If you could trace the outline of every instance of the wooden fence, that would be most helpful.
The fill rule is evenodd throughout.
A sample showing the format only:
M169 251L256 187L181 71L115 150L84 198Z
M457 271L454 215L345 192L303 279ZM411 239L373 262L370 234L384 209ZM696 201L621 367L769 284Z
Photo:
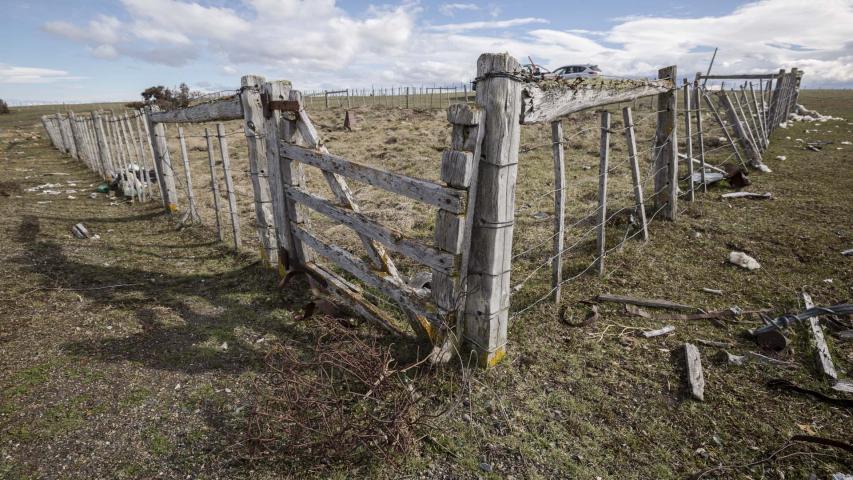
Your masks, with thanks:
M213 146L219 144L235 249L241 248L235 189L231 175L227 133L221 121L240 120L246 138L256 226L261 254L267 265L278 268L284 282L293 275L306 274L313 290L330 295L393 334L430 339L435 360L445 359L460 346L474 353L481 365L494 365L505 355L508 325L512 318L550 297L560 301L560 287L581 274L565 278L562 258L571 247L565 247L566 174L563 119L578 112L655 96L649 116L656 122L652 151L653 172L642 180L632 106L621 109L633 195L630 207L640 223L636 236L649 240L648 222L658 214L675 222L682 197L693 202L696 192L722 176L720 167L706 162L702 114L703 103L726 138L724 145L740 163L765 170L761 157L775 128L786 120L797 100L801 71L762 75L699 75L679 86L675 66L660 69L657 80L595 78L543 82L523 75L517 60L506 54L482 54L477 63L477 88L472 102L451 103L446 114L452 129L450 146L441 155L440 182L428 181L361 164L327 151L310 117L305 96L286 81L269 81L257 76L243 76L238 95L163 113L151 107L122 116L106 112L43 116L44 126L55 147L81 161L108 181L116 181L140 202L159 198L169 214L183 213L182 222L196 222L197 215L183 128L178 128L187 205L178 205L178 189L166 135L165 125L218 122L215 135L204 129L219 240L224 240ZM551 141L543 146L551 150L554 168L554 229L551 255L533 271L550 267L552 289L510 317L510 299L533 274L512 287L513 238L516 215L515 196L522 126L540 123L551 124ZM433 242L417 239L361 213L347 181L353 181L408 198L436 209ZM592 268L603 274L606 256L605 235L608 219L608 178L612 129L610 112L602 111L599 116L600 145L596 221L596 258L582 273ZM308 222L308 209L354 231L367 254L361 256L313 233ZM432 273L418 283L401 275L390 253L426 268ZM326 199L307 188L304 168L318 168L334 198ZM679 153L677 92L683 94L684 153ZM395 303L406 315L398 320L377 302L373 291ZM654 180L652 216L647 218L643 183ZM745 80L737 92L706 85L719 80Z

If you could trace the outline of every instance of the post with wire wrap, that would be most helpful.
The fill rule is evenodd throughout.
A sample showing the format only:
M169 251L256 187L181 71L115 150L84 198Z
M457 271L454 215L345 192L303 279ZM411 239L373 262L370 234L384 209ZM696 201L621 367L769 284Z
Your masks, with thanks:
M678 163L676 125L676 87L665 93L658 94L658 111L654 153L655 187L654 205L656 209L665 206L663 213L666 219L675 221L678 213L677 205L678 193ZM669 78L673 80L673 87L677 72L676 65L659 69L658 78Z
M479 108L485 112L485 120L479 127L485 129L482 144L482 157L473 160L478 162L478 184L474 209L474 220L471 239L471 255L467 271L467 294L465 306L463 339L475 351L481 366L489 367L499 362L505 355L510 291L510 278L515 192L520 134L521 83L508 74L520 70L519 62L508 54L482 54L477 61L478 79L476 101Z

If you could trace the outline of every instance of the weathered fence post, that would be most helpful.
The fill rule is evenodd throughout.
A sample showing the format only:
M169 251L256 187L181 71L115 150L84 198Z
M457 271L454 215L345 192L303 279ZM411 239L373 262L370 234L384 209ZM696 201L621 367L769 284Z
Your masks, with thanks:
M216 175L213 146L209 129L205 127L204 132L206 143L211 181L210 185L213 199L215 214L215 224L218 242L222 242L224 239L221 222L221 215L220 200L217 176Z
M254 202L257 230L260 243L261 256L267 266L274 268L279 264L274 220L271 200L266 136L270 133L266 128L263 105L261 95L261 89L265 81L264 77L251 75L241 77L241 98L244 130L247 142L250 178L253 186ZM347 90L347 101L349 105L349 91Z
M236 196L230 170L230 159L228 149L227 138L223 124L221 122L217 124L217 135L219 143L221 160L224 173L224 177L231 221L233 240L235 250L239 251L241 244L239 213L237 210Z
M138 118L138 125L137 127L140 133L140 139L144 138L144 142L148 147L156 177L158 181L158 189L160 189L160 199L164 209L167 208L166 198L161 188L161 170L157 160L152 140L153 136L149 127L150 123L148 116L149 109L140 109L139 113L142 118ZM143 128L139 129L139 123L141 123Z
M750 161L750 165L757 168L762 164L760 154L751 142L743 122L739 119L735 105L723 89L717 94L720 96L721 102L727 113L729 119L729 123L733 125L740 144Z
M631 107L625 107L623 110L623 121L624 125L630 165L632 177L632 182L635 199L635 206L637 214L640 220L640 224L642 231L642 239L647 242L649 238L640 173L640 168L637 156L635 133Z
M692 125L691 120L692 107L690 85L685 77L683 87L684 116L685 124L685 143L689 180L689 184L688 201L692 202L695 201L695 184L694 180L693 151Z
M785 73L785 69L780 69L776 80L776 84L770 100L770 104L771 132L776 129L781 122L780 113L781 99L785 83L786 83L787 77Z
M194 193L192 186L192 176L184 134L183 127L179 126L178 129L179 143L185 176L188 208L182 220L192 222L200 222L201 220L197 211Z
M666 93L658 94L657 109L657 125L655 137L655 158L654 162L655 176L654 202L656 210L662 208L664 217L670 220L676 220L678 213L677 207L678 193L678 166L676 117L677 113L675 80L677 75L677 70L675 65L658 70L658 79L672 79L673 89Z
M520 70L517 59L505 54L482 54L477 63L478 86L476 98L478 106L485 111L485 119L480 126L484 131L482 157L478 159L478 185L471 242L471 255L467 271L467 293L465 314L464 339L476 351L481 365L493 366L504 357L506 348L510 289L510 279L515 193L520 133L521 83L507 75Z
M606 231L607 209L607 186L609 162L610 138L610 113L607 111L600 111L601 122L599 155L600 157L598 199L597 224L597 264L599 276L604 274L604 258L606 250Z
M156 123L151 120L152 107L146 107L146 121L151 138L151 142L153 150L155 167L157 170L158 181L161 193L166 209L169 213L173 213L177 211L177 195L171 161L167 146L165 134L165 129L163 123Z
M565 160L564 153L562 120L556 120L551 123L552 139L552 151L554 174L554 229L552 271L552 287L555 304L559 304L561 297L562 271L562 253L564 246L565 229L566 177ZM467 89L466 91L466 106L467 104Z
M704 138L702 112L702 101L701 97L702 93L702 89L699 85L698 79L700 74L698 72L695 82L694 80L693 96L695 111L695 119L697 131L697 139L699 151L700 177L703 192L707 193L706 172Z

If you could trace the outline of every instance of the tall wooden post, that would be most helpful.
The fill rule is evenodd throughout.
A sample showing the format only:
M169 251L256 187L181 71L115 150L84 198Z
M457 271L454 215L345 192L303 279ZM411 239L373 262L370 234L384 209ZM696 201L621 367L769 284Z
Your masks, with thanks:
M640 173L640 168L637 156L637 151L634 126L631 107L625 107L623 110L623 121L625 129L626 140L632 177L632 183L634 192L636 212L640 221L643 241L648 241L649 237L647 223Z
M148 150L150 154L158 183L158 189L162 186L160 179L162 175L160 167L156 158L156 154L154 149L154 145L152 141L153 137L148 116L149 109L140 109L139 113L141 116L141 121L144 131L144 137L142 134L142 130L140 130L140 134L141 138L144 138L144 143L148 145ZM160 193L160 198L164 209L167 208L166 198L161 188ZM149 182L149 192L151 185Z
M178 127L179 143L185 177L188 208L183 218L191 222L201 222L200 216L198 215L192 183L192 176L184 134L183 128L180 126Z
M244 131L247 139L250 178L253 188L255 212L257 231L260 242L261 256L267 266L275 268L279 262L270 190L267 145L266 139L267 133L264 115L264 108L261 97L261 90L265 81L264 77L251 75L241 77L241 99L243 114ZM347 89L347 100L349 103L349 93Z
M689 180L688 200L691 202L695 201L695 190L693 158L693 146L692 129L691 114L693 109L692 107L690 85L685 77L683 87L684 116L685 124L685 143Z
M700 97L702 91L697 79L694 83L693 95L695 108L695 119L697 131L697 140L699 151L700 173L700 178L703 192L707 192L705 155L704 138L702 112L702 102Z
M552 271L552 287L555 303L559 305L561 297L562 271L562 252L564 247L565 225L566 179L562 121L556 120L551 123L552 137L552 153L554 168L554 229ZM467 89L466 91L466 106L467 104Z
M60 114L55 114L56 127L59 133L60 139L61 140L60 151L65 154L70 154L70 150L69 141L65 127L64 129L64 124L63 119Z
M606 245L607 194L607 186L609 163L610 139L610 113L607 111L600 111L601 122L600 141L600 151L599 149L600 158L598 200L597 222L597 262L598 272L600 276L604 274Z
M220 197L218 185L218 180L216 174L212 138L207 127L204 130L204 135L206 142L210 174L211 181L210 183L214 206L215 214L215 224L218 242L222 242L224 238L221 222L221 216Z
M219 142L222 165L223 170L230 216L234 246L235 250L239 251L241 244L241 240L239 214L237 210L236 195L230 169L230 158L228 148L227 137L225 131L224 124L220 122L217 125L217 137Z
M678 192L678 166L676 117L677 113L676 100L677 88L674 87L671 91L657 95L657 124L654 153L655 182L654 203L656 209L662 209L663 216L670 220L676 220L678 212L677 208ZM675 65L658 70L658 79L671 79L674 86L677 73Z
M787 79L785 72L785 69L780 69L776 80L776 84L771 97L770 102L771 132L776 129L781 122L779 110L780 111L782 92Z
M463 338L475 351L481 364L485 366L495 365L505 356L510 289L510 277L515 194L520 133L521 83L505 74L520 70L519 62L509 54L482 54L477 62L478 87L476 99L479 107L485 111L485 119L479 127L484 129L482 157L478 159L478 184L471 243L471 255L467 271L467 292Z
M146 107L146 120L151 138L152 149L153 148L155 168L157 169L158 181L161 193L167 212L172 213L177 212L177 195L173 171L167 145L164 126L160 123L156 123L151 120L150 115L152 111L150 107Z

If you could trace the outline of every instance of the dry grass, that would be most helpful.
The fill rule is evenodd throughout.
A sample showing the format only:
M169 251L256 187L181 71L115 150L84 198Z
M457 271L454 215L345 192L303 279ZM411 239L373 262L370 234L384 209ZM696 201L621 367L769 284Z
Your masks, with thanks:
M319 464L252 463L246 460L247 414L256 403L254 384L274 378L263 359L282 341L306 355L322 333L297 315L308 295L298 283L276 292L274 275L259 266L253 251L236 256L214 243L209 209L205 226L178 231L157 205L116 204L87 195L97 179L80 165L50 149L36 120L52 109L17 109L0 120L0 153L5 174L0 187L0 291L6 300L0 304L0 389L0 476L12 478L187 478L277 478L282 475L323 477L526 478L680 478L713 466L749 463L766 456L795 434L805 432L850 441L850 411L764 388L766 381L779 376L838 396L816 377L805 332L791 331L792 348L775 356L794 362L788 369L752 364L737 369L718 362L715 349L701 346L707 385L704 404L686 398L676 352L683 342L710 339L730 342L735 354L758 349L744 331L760 323L747 316L719 327L703 321L669 321L632 317L616 306L602 306L600 321L579 329L559 322L552 302L543 302L511 321L508 359L492 371L475 373L468 384L458 369L439 371L414 383L425 412L440 411L458 399L459 385L468 385L460 405L394 466L377 455ZM839 254L853 239L848 212L853 200L853 178L850 174L852 127L845 121L821 125L801 124L777 132L765 157L773 174L753 174L751 191L774 193L774 201L720 200L721 187L714 187L686 209L678 223L654 221L648 245L632 240L608 258L605 278L583 276L564 287L564 306L569 323L586 317L590 298L603 292L659 297L704 308L769 308L774 313L797 311L802 288L821 305L850 301L851 261ZM357 161L436 180L441 150L450 142L443 112L372 108L358 109L359 125L354 133L342 130L343 110L311 112L331 151ZM552 222L540 214L552 212L550 145L523 153L519 173L516 254L548 238ZM851 459L830 448L796 445L799 455L717 475L729 478L827 478L830 473L852 469ZM597 131L572 138L566 155L569 171L569 219L579 222L595 205ZM416 236L430 238L433 212L353 185L364 210ZM246 245L255 245L244 142L239 133L231 137ZM802 103L821 112L853 119L853 98L849 92L803 92ZM618 209L631 204L623 142L614 134L611 208ZM512 298L515 312L547 292L549 276L545 268ZM196 196L210 203L205 152L192 151ZM593 238L589 235L567 258L567 277L591 262ZM723 261L732 248L748 252L760 261L763 269L747 273ZM828 336L838 371L848 376L853 360L850 344ZM76 181L76 199L26 191L37 184ZM515 261L513 276L517 281L547 258L548 246ZM667 322L677 326L672 336L646 340L631 335L633 329L656 328ZM522 145L549 144L547 127L523 127ZM102 239L84 242L71 238L68 227L81 220ZM566 124L566 136L598 124L594 115L583 115ZM314 228L346 245L356 243L316 218ZM835 141L819 153L804 151L796 139ZM416 356L410 345L391 345L396 360L409 363ZM628 226L622 219L610 229L609 246L621 241ZM378 333L364 324L352 332L368 340ZM325 194L318 172L309 172L311 188ZM721 288L723 297L702 293L701 287ZM651 138L651 121L637 136ZM638 124L647 104L634 116ZM402 264L409 274L418 267Z

